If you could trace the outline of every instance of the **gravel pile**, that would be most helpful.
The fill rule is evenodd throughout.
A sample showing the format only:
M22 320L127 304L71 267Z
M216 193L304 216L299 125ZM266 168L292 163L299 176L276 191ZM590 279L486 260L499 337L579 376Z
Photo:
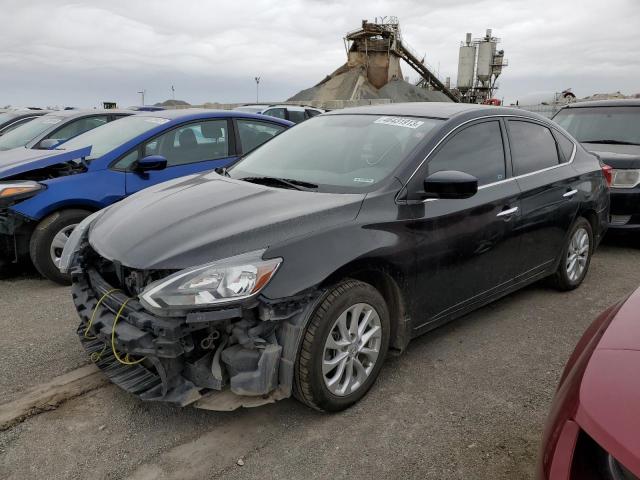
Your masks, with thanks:
M397 102L451 101L448 97L440 92L423 89L401 79L388 82L385 86L380 89L375 88L368 80L363 67L348 68L344 66L315 86L301 91L287 100L292 101L317 101L324 102L334 100L386 99Z

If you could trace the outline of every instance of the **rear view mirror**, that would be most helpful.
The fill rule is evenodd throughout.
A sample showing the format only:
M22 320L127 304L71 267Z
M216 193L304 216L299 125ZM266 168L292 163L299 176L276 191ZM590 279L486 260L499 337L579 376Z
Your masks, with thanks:
M62 141L58 139L49 138L51 139L45 139L41 141L38 145L39 150L40 149L52 149L59 145Z
M427 177L424 181L424 186L425 198L454 199L463 199L471 197L477 193L478 187L478 179L475 177L466 173L458 171L439 171Z
M138 160L135 170L142 172L157 170L164 170L167 166L167 160L164 156L160 155L150 155Z

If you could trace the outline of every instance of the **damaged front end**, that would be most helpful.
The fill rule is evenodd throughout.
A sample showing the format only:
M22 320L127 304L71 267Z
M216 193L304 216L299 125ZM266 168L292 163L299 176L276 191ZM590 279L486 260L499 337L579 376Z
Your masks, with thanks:
M294 362L304 322L314 302L312 294L275 303L256 294L241 300L203 308L171 310L163 307L156 309L147 301L155 301L144 292L154 291L154 286L165 284L177 272L163 270L155 271L130 269L102 257L84 240L75 251L71 269L73 281L73 298L81 320L78 331L81 342L97 366L118 386L148 401L164 401L183 406L197 402L196 406L216 410L231 410L240 406L255 406L291 396Z
M11 207L23 200L30 198L46 187L36 181L20 180L12 181L0 181L0 266L4 263L17 263L19 259L27 255L29 247L28 241L34 224L29 218L14 211Z

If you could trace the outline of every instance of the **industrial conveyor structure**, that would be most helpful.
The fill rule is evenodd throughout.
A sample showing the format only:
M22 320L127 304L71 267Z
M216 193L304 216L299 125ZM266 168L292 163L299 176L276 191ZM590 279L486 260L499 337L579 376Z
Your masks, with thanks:
M402 59L422 77L417 85L441 92L454 102L458 102L459 98L438 77L428 65L416 55L402 39L397 17L384 17L372 23L363 19L361 28L348 33L345 38L345 47L347 51L348 59L347 65L351 68L361 65L365 67L369 82L377 88L381 88L390 81L403 78L400 66L400 59Z

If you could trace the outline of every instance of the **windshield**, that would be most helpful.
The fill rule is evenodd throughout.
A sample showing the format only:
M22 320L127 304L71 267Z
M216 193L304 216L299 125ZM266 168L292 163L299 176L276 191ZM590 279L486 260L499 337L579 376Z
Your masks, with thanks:
M589 107L567 108L560 111L553 119L564 128L580 142L589 143L615 143L640 145L640 107Z
M26 123L8 132L0 138L0 150L7 150L19 147L23 147L32 140L48 129L61 122L63 118L58 116L49 115L45 115Z
M98 158L141 134L170 121L164 118L134 115L113 121L75 137L61 145L60 148L66 150L72 150L81 148L92 145L91 154L85 159L90 160Z
M319 116L304 122L276 137L246 156L228 172L232 178L276 177L319 186L319 190L338 192L357 192L374 185L387 178L412 151L442 121L428 118L402 117L351 114Z

